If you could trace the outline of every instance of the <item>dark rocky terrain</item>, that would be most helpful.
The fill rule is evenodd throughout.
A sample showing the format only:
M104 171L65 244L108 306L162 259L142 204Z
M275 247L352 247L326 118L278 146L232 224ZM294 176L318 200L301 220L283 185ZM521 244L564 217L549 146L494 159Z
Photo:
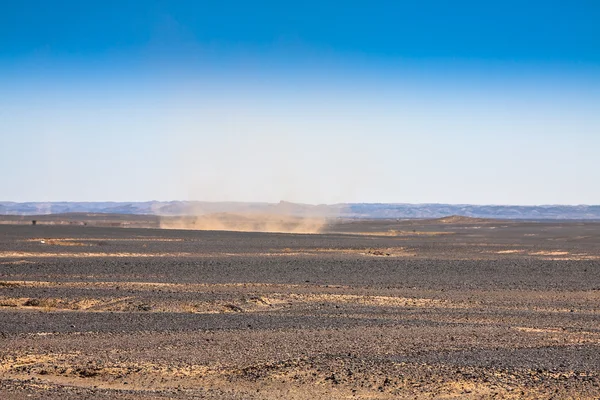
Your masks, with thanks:
M318 235L167 230L68 225L0 225L0 399L161 398L270 399L389 398L600 398L600 222L523 222L464 219L459 217L425 221L339 221Z

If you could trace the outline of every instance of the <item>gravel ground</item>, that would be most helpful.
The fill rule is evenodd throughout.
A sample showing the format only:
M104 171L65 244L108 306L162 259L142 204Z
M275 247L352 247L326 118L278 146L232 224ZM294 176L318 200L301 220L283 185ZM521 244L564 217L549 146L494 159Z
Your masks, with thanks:
M98 399L185 398L230 399L429 398L600 398L600 222L528 222L452 219L428 221L346 221L329 226L323 235L218 232L56 225L0 225L0 398Z

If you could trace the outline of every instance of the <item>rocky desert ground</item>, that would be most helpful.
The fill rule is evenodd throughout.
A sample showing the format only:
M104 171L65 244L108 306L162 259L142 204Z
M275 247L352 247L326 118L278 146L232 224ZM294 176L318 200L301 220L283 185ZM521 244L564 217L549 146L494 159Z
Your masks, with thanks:
M458 398L462 399L523 398L600 398L600 222L526 222L447 218L436 220L339 221L318 234L298 234L146 229L71 225L0 225L0 399L101 399L327 399Z

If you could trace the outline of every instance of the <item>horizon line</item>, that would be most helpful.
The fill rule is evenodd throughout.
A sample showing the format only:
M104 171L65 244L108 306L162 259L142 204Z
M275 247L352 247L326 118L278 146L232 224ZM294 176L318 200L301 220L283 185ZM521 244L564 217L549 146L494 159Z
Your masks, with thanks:
M542 207L561 206L576 207L580 206L593 207L600 207L600 203L596 204L588 203L543 203L531 204L487 203L455 203L433 202L420 202L416 203L402 202L371 202L367 201L361 202L316 203L297 202L284 200L278 202L262 201L249 201L227 200L214 201L198 200L137 200L131 201L109 200L89 200L81 201L75 200L23 201L0 200L0 204L10 203L17 204L39 204L62 203L113 203L118 204L151 203L210 203L214 204L223 203L250 204L256 204L275 205L285 203L298 205L315 206L326 206L349 205L363 204L374 205L409 205L413 206L434 205L467 206L490 206L513 207Z

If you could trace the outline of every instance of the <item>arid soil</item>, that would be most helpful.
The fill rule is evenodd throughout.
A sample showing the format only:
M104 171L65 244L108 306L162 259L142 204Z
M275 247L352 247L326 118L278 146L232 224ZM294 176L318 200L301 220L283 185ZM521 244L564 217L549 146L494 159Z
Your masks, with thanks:
M0 398L85 399L197 398L220 399L254 399L531 398L600 398L600 223L487 221L451 218L431 221L348 221L328 226L327 233L318 235L165 230L57 225L0 225Z

